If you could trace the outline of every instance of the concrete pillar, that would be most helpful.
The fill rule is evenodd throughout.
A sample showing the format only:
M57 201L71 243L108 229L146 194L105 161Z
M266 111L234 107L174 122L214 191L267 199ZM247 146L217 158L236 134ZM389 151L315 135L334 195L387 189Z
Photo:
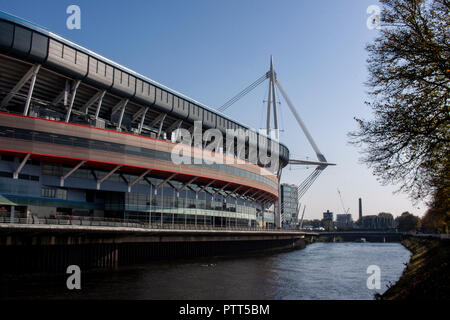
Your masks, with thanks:
M30 210L27 209L26 212L26 218L27 224L33 223L32 218L32 216Z
M113 267L116 268L118 267L119 255L119 251L117 246L115 243L115 248L113 252Z
M11 224L14 223L15 208L12 204L11 206L10 213L10 222Z

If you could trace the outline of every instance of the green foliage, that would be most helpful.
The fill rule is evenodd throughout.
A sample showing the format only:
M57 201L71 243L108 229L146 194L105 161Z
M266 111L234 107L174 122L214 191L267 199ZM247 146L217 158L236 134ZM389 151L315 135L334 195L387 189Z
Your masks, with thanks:
M449 107L450 49L449 40L450 18L450 6L448 0L380 0L384 7L381 16L381 28L379 36L367 48L369 54L368 67L370 76L367 84L371 101L367 102L374 114L371 120L356 119L359 129L349 134L352 143L363 148L363 160L373 171L383 184L399 184L399 190L407 193L415 200L428 198L436 188L443 186L436 183L449 183L440 178L448 174L450 151L450 112Z
M314 228L322 227L322 223L321 220L317 219L311 220L306 220L306 218L303 222L303 226L310 226Z
M449 207L450 203L450 187L447 181L446 183L442 183L443 186L435 190L433 197L433 200L430 204L430 208L422 219L422 227L425 232L432 233L449 233L450 219L450 211Z
M395 221L397 225L397 229L400 231L404 232L408 232L417 230L420 226L420 219L412 214L408 212L403 212L402 215L396 218Z
M377 299L396 300L422 300L446 301L450 300L450 264L447 262L450 261L450 240L444 240L438 241L425 239L410 238L403 241L403 245L413 253L407 266L398 282L381 295L378 295Z

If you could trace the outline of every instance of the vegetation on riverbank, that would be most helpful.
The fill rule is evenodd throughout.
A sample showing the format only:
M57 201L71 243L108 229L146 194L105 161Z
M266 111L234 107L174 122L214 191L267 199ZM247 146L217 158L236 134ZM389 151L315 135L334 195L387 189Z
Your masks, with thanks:
M414 238L410 238L403 241L402 244L411 251L412 255L410 260L401 277L396 284L390 287L384 294L375 296L376 299L391 300L450 300L450 240L422 239Z

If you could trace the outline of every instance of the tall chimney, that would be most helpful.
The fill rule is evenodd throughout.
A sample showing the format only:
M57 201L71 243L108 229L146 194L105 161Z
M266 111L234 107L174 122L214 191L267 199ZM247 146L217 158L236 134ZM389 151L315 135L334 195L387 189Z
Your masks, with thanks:
M362 217L362 200L363 199L359 198L359 218L361 221Z

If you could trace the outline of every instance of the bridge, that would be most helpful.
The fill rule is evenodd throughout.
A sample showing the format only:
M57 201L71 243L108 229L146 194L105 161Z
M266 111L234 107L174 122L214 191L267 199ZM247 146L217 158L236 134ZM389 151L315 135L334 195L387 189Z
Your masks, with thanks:
M410 235L406 233L383 231L367 231L359 230L357 231L353 231L331 232L320 232L318 237L327 237L331 242L342 241L358 241L362 239L369 242L397 242L402 241L404 237Z
M25 219L18 219L0 218L0 253L3 262L0 267L1 271L63 271L70 265L77 265L84 269L91 268L112 268L123 265L159 259L184 258L235 255L305 248L307 239L311 240L317 233L291 230L236 227L218 227L172 224L153 224L115 219L99 219L84 217L72 217L72 219L40 219L38 223Z

